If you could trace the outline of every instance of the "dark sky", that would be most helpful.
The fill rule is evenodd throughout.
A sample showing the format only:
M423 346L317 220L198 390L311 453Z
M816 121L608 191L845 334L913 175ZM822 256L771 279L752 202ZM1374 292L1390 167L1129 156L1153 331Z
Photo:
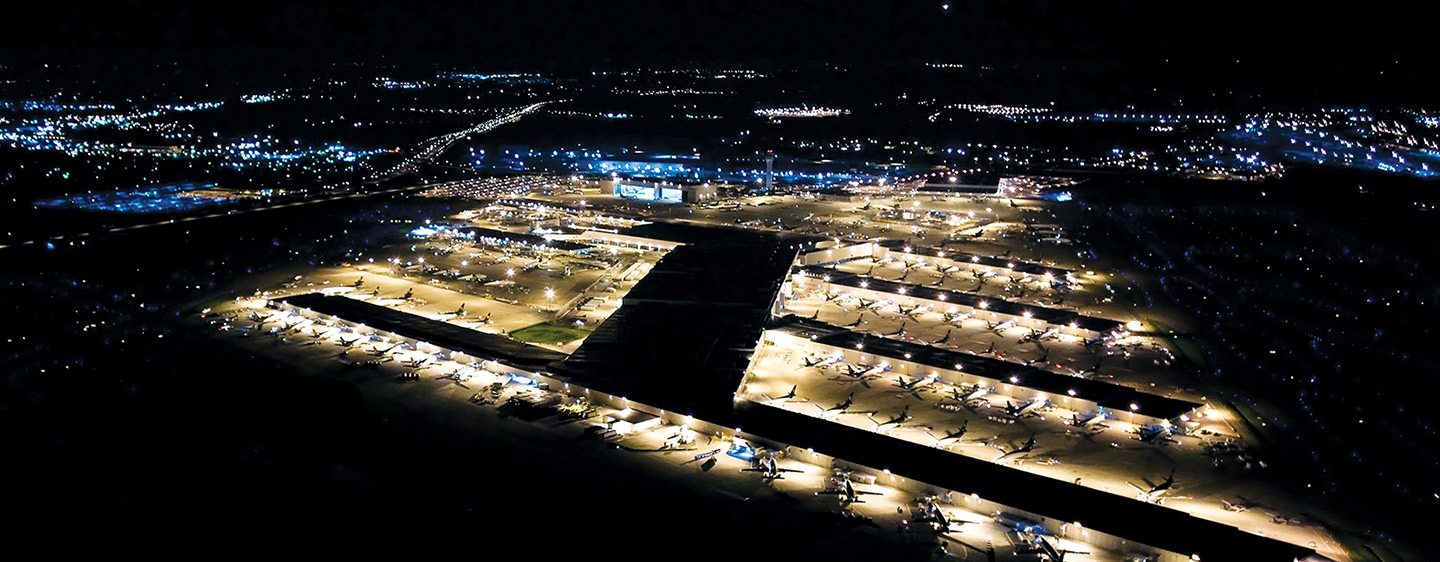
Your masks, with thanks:
M945 11L941 2L846 2L785 0L693 2L574 1L570 2L510 1L463 5L441 2L380 2L362 0L339 6L284 6L268 8L261 4L112 2L90 6L56 3L54 8L27 8L26 25L9 25L2 43L20 53L40 48L56 52L101 48L137 49L162 53L234 48L294 50L297 55L422 57L448 59L550 60L702 58L707 59L856 59L1089 56L1149 56L1169 54L1221 59L1240 54L1278 60L1288 54L1326 58L1385 57L1419 45L1424 17L1366 3L1331 14L1308 2L1290 10L1236 2L1050 2L1016 3L956 1Z
M517 1L470 3L359 1L315 7L219 3L161 4L118 1L91 7L58 2L27 10L22 25L9 25L0 43L0 60L15 64L77 60L161 61L201 57L221 64L298 65L343 60L454 64L482 68L554 68L614 65L750 64L796 66L820 62L851 65L904 64L927 61L978 63L1122 62L1158 72L1227 74L1242 80L1315 82L1380 80L1393 89L1424 83L1422 38L1428 37L1424 15L1376 3L1352 4L1341 10L1327 11L1317 2L1274 7L1264 2L1045 1L1025 3L954 0L947 11L943 2L837 2L822 0L724 0L711 2Z

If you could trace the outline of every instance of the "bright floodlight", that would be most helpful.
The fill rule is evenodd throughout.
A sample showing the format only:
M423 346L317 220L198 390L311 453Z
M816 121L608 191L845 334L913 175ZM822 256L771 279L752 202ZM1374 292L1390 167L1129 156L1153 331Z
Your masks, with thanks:
M1127 329L1133 331L1137 331L1141 329L1143 325L1140 321L1136 320L1132 320L1126 324Z

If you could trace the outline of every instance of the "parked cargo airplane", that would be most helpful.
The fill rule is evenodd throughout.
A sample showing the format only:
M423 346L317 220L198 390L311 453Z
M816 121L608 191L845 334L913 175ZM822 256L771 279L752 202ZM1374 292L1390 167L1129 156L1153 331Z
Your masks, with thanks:
M849 473L840 475L838 486L817 492L816 495L834 495L839 496L841 503L865 503L858 497L862 495L882 495L878 492L856 490L849 478Z

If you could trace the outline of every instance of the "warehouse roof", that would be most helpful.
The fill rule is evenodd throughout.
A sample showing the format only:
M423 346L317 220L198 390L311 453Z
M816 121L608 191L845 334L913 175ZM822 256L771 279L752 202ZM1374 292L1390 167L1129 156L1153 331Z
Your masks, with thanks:
M771 306L798 251L769 235L746 237L744 244L727 237L725 243L711 243L708 232L684 228L684 244L667 253L625 297L623 306L599 326L571 356L553 369L557 373L594 390L633 399L650 406L696 416L719 423L733 417L731 402L769 319Z

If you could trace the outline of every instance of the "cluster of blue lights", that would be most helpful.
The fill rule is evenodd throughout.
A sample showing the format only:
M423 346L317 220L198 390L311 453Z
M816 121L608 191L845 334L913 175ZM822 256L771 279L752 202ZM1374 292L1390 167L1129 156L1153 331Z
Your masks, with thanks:
M380 78L373 83L377 87L387 89L423 89L429 86L428 84L421 82L398 81L387 78Z
M1017 121L1055 121L1068 123L1079 122L1180 124L1187 123L1210 124L1222 124L1228 122L1228 117L1218 114L1158 113L1120 113L1097 112L1090 114L1029 114L997 113Z
M382 151L378 150L353 150L336 143L315 147L299 147L297 141L284 142L271 137L238 139L228 143L196 138L187 134L166 135L170 140L166 145L146 146L85 140L69 136L70 131L114 126L122 130L153 127L159 118L169 113L201 111L220 107L223 102L197 102L199 103L163 105L147 110L131 110L125 113L83 114L65 114L25 120L11 127L0 129L0 142L23 150L56 151L72 156L147 156L161 158L215 158L223 161L222 165L239 169L255 166L275 168L299 165L308 168L348 168L350 164ZM258 103L286 98L286 94L266 94L244 98L245 103Z
M791 184L823 186L850 182L869 183L884 178L889 179L892 175L896 177L904 176L910 173L906 168L896 168L887 173L868 173L859 171L837 172L816 172L776 168L773 172L775 178ZM726 181L760 183L768 173L762 168L747 168L725 169L716 168L714 176Z
M195 111L213 109L222 106L224 102L219 101L215 102L202 102L191 104L176 104L159 106L160 109L172 111L183 112Z
M1245 172L1258 172L1268 168L1272 165L1255 152L1223 152L1208 154L1190 155L1179 158L1179 167L1184 168L1199 168L1230 171L1230 173Z
M850 114L849 110L823 107L812 107L806 106L778 108L764 108L755 110L754 113L758 116L772 119L832 117Z
M695 167L679 163L663 163L640 161L606 160L597 160L588 162L577 162L577 170L594 173L615 173L647 177L699 177L699 172Z
M116 106L109 104L68 104L51 101L24 100L19 102L0 101L0 109L6 110L35 111L68 111L72 112L79 111L114 111Z
M234 167L242 167L252 161L266 161L289 162L297 160L309 159L325 162L354 162L359 159L384 151L380 149L366 151L349 149L338 143L320 147L290 150L276 148L263 148L260 143L244 143L235 145L231 155L239 158L240 162L228 163Z
M525 73L490 74L452 72L439 74L438 78L464 82L493 82L503 84L515 84L519 83L530 84L542 84L551 82L539 74Z
M491 154L487 165L485 151L474 151L474 167L517 171L530 169L540 163L554 164L578 173L611 174L638 179L693 181L718 181L732 183L760 183L767 173L763 166L753 162L740 162L714 167L700 166L700 154L643 154L636 151L634 160L620 154L605 154L591 150L539 151L531 149L522 151L505 150L501 155ZM912 171L902 166L884 165L866 165L843 171L826 171L799 169L776 163L773 173L776 180L795 185L823 186L851 182L867 183L911 175Z
M278 93L271 93L267 94L259 94L245 95L241 96L241 101L247 104L264 103L274 101L282 100L291 98L288 94Z
M34 202L35 206L60 209L69 208L94 211L129 213L180 212L227 203L234 199L206 197L187 195L187 192L214 187L214 184L203 184L184 183L149 187L143 189L40 200Z
M549 113L553 115L576 117L583 117L599 119L628 119L634 117L632 114L620 112L595 112L573 111L567 111L551 110Z
M1343 133L1262 119L1252 119L1229 135L1233 139L1257 146L1277 149L1287 161L1320 165L1333 165L1409 175L1425 178L1440 175L1440 151L1426 146L1398 147L1390 142L1382 148L1378 142L1364 142L1366 136L1371 136L1370 129L1350 127Z

